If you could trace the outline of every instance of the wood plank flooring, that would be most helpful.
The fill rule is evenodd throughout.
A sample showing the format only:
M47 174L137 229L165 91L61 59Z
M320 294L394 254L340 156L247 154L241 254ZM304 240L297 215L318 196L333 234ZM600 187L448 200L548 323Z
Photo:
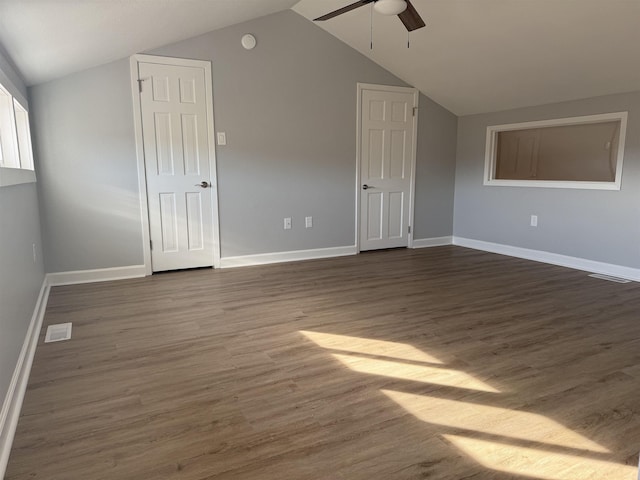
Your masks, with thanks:
M636 479L640 442L640 284L616 284L591 278L582 272L455 247L374 252L352 257L214 271L175 272L143 279L53 288L44 324L74 322L72 341L39 345L8 468L6 480L240 479L315 480L428 479L593 480Z

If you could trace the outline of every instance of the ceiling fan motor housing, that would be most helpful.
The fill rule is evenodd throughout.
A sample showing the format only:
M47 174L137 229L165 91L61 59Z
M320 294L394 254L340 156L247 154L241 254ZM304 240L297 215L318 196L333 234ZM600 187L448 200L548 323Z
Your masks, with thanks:
M316 21L322 21L329 20L338 16L359 8L373 3L373 8L379 13L392 16L397 15L409 32L422 28L426 26L425 22L412 4L410 0L358 0L356 2L331 12L313 20Z
M403 12L407 9L407 4L405 0L377 0L374 4L374 9L379 13L386 15L398 15Z

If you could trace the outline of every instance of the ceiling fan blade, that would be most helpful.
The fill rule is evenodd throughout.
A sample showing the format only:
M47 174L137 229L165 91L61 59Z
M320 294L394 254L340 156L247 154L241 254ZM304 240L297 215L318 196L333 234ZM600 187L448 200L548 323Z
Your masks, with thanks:
M365 5L373 2L377 0L360 0L352 4L329 13L318 18L314 19L314 21L321 21L328 20L335 17Z
M407 5L407 9L402 12L398 16L405 26L409 32L413 31L426 26L425 22L423 20L415 8L411 3L410 0L406 0Z

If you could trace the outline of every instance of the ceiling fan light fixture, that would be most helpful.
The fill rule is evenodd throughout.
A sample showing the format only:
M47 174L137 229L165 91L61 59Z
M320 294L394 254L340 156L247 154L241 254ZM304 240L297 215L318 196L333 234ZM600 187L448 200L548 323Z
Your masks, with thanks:
M399 15L407 9L407 4L405 0L377 0L374 4L374 9L379 13L385 15Z

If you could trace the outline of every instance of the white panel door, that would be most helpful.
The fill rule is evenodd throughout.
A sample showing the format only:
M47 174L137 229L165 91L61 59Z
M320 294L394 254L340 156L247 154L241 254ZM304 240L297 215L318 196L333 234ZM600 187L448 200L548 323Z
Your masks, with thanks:
M214 243L213 212L215 196L212 187L212 174L211 169L207 111L213 99L207 98L205 83L205 73L204 68L139 62L139 71L142 87L140 92L151 245L152 266L153 272L180 269L212 266L214 261Z
M413 181L414 147L414 110L415 94L411 92L388 91L363 89L361 93L360 132L361 143L360 148L360 251L408 246L410 222L411 196Z

